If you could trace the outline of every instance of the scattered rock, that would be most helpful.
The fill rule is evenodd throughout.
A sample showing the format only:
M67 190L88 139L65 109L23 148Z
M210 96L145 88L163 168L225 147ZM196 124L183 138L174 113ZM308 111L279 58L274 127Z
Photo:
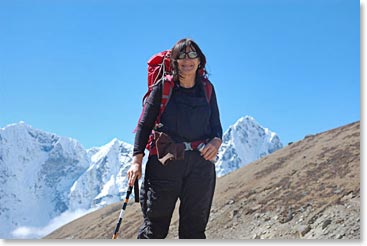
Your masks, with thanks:
M335 189L333 192L334 194L338 194L342 193L343 190L339 188Z
M270 221L272 219L268 216L267 215L264 219L265 222Z
M334 222L337 224L342 224L340 225L344 226L343 221L344 223L344 219L339 219Z
M323 222L322 227L322 229L324 229L329 225L331 224L332 220L331 219L327 219L327 220Z
M263 205L259 204L257 205L256 205L252 207L246 209L244 213L245 213L245 215L251 214L255 212L257 210L261 208L262 206Z
M233 210L232 212L231 210L230 217L232 219L237 216L239 211L237 210Z
M303 237L311 230L311 226L309 225L301 225L298 227L298 231L301 237Z
M292 220L293 219L293 215L292 210L290 207L287 212L287 210L284 210L280 216L279 220L278 221L282 224L286 223Z
M233 200L229 200L227 204L230 205L234 204L236 202Z
M353 198L353 192L351 191L345 195L340 199L342 203L343 202L344 202Z
M311 138L315 136L313 134L309 134L305 136L304 139Z
M251 210L255 211L261 208L262 206L263 205L259 204L257 205L256 205L252 207L251 206Z

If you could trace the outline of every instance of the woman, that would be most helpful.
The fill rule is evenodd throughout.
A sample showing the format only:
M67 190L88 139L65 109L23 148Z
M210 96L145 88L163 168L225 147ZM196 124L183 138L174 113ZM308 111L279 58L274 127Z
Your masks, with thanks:
M179 218L179 238L206 238L205 231L208 220L216 181L215 166L212 160L216 158L217 153L222 141L222 131L215 91L213 87L209 102L205 95L203 84L205 79L206 73L205 67L206 59L200 48L192 39L182 39L175 44L171 51L171 65L173 73L174 87L169 101L160 119L162 127L158 130L167 135L177 144L201 141L205 141L206 145L201 151L195 148L184 151L183 159L170 160L166 165L162 165L157 156L150 154L146 167L145 175L140 196L144 222L138 233L138 238L165 238L168 232L171 219L177 199L180 199ZM135 138L133 160L130 168L127 172L130 186L134 185L135 179L142 177L142 161L145 147L158 115L162 94L162 83L158 83L149 96L143 116L138 126Z

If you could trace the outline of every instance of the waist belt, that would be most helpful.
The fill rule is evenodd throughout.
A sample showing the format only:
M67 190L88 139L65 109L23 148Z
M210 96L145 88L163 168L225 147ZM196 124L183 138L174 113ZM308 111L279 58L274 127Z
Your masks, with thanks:
M190 151L198 149L198 147L202 144L206 144L207 142L207 140L200 140L192 142L188 142L176 143L178 144L182 144L184 146L184 150L186 151Z
M167 134L160 132L154 132L155 145L150 150L149 155L157 155L160 162L165 165L167 161L172 160L184 160L184 151L192 151L197 149L202 144L206 144L209 140L200 140L191 142L187 142L175 143Z

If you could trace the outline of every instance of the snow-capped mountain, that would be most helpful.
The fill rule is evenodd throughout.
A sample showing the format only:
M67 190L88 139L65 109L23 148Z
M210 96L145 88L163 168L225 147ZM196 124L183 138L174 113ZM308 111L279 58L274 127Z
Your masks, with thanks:
M247 116L242 117L223 134L223 142L218 154L218 160L216 163L216 172L218 177L222 176L258 159L263 157L283 147L278 136L273 132L268 129L261 126L253 117Z
M99 207L122 200L127 188L127 178L126 173L132 160L132 145L127 144L114 138L111 142L99 148L94 148L88 151L90 154L90 165L87 171L81 175L71 188L69 197L70 203L70 209L88 209L92 207Z
M87 153L81 145L75 140L69 138L61 137L35 129L21 122L22 123L10 125L5 128L0 129L0 231L0 238L9 238L11 231L20 226L42 226L46 224L53 218L68 209L69 205L69 191L73 184L85 171L89 166L89 162L87 157Z
M133 146L116 139L101 147L96 147L86 150L74 139L62 137L33 128L23 122L0 128L0 225L7 225L0 227L0 238L15 238L19 237L11 232L18 228L42 228L58 216L76 211L97 208L122 200L127 189L127 179L126 174L132 159ZM216 167L217 175L222 176L248 163L264 156L282 147L278 137L267 129L260 126L253 118L247 116L240 119L225 132ZM32 235L27 238L36 237Z

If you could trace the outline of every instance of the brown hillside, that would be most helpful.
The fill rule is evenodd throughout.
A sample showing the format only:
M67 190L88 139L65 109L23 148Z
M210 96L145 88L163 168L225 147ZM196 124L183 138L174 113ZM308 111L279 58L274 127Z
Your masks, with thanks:
M258 239L262 238L281 239L311 238L318 239L360 239L360 123L356 122L348 125L315 135L311 135L276 152L225 176L217 179L217 185L211 214L206 233L208 239ZM116 203L82 217L58 229L45 238L51 239L107 239L111 238L121 207L121 203ZM120 231L120 238L136 238L138 228L142 222L142 218L139 204L130 203L128 207ZM177 211L175 211L168 238L177 238L178 220Z

